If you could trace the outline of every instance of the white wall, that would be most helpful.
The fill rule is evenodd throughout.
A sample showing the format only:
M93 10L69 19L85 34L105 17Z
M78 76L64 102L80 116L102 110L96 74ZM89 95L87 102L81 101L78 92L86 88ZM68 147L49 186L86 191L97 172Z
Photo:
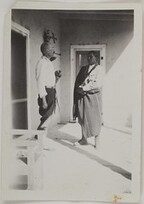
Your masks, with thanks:
M132 59L134 58L135 54L134 44L134 40L131 40L131 41L127 46L113 65L107 74L104 85L103 94L103 108L105 125L115 128L128 130L128 129L132 128L132 122L133 106L135 98L134 83L135 76L134 71L138 69L135 66L135 64Z

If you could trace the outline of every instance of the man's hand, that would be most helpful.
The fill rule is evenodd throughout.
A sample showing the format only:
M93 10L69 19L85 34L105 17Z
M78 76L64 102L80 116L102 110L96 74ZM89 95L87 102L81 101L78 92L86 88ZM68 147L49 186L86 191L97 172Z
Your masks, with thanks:
M80 94L83 94L84 92L82 86L80 86L77 88L77 92Z
M55 76L60 78L62 75L61 70L56 70L55 72Z
M61 70L57 70L58 71L55 71L56 82L56 84L61 77L63 75L61 74Z
M43 109L47 109L48 108L48 104L46 100L46 97L44 95L42 98L43 103L43 107L42 105Z
M47 103L43 103L43 109L47 109L48 108L48 104Z

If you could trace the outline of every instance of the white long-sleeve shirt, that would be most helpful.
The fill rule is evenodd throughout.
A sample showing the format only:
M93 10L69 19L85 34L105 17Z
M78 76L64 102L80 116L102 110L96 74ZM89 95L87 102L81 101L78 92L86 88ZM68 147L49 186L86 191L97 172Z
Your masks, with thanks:
M86 78L83 85L83 89L84 91L88 91L93 89L96 88L100 88L98 89L102 88L104 80L105 72L104 68L100 65L97 65L96 68L94 68L91 72L87 78L86 76ZM95 65L90 65L89 68L88 72L92 69Z
M54 86L55 84L55 71L52 63L47 57L43 56L42 56L40 60L38 62L36 66L36 79L37 83L38 93L40 95L41 99L42 97L47 95L47 93L45 89L45 87L50 88Z

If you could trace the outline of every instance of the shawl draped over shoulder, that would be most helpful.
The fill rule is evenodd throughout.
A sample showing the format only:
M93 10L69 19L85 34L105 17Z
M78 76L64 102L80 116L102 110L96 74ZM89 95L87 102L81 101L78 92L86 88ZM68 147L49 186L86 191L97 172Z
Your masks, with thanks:
M88 65L83 67L82 67L76 78L74 89L74 94L73 113L73 117L75 120L78 116L78 121L81 126L82 126L84 131L88 138L89 137L99 135L101 129L102 119L102 110L101 89L97 89L97 91L95 90L94 92L88 91L81 93L80 93L77 91L79 86L84 82L86 78L89 74L88 71L89 67Z

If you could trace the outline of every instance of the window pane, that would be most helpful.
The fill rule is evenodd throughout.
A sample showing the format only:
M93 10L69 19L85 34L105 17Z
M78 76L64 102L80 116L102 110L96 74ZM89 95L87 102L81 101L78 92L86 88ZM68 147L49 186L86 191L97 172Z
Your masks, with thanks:
M12 99L16 99L25 98L27 97L26 84L26 37L14 31L12 31L11 34L11 75L12 79L11 81L12 95Z
M12 125L14 129L26 129L28 128L27 113L27 102L22 102L20 103L14 103L12 106Z

